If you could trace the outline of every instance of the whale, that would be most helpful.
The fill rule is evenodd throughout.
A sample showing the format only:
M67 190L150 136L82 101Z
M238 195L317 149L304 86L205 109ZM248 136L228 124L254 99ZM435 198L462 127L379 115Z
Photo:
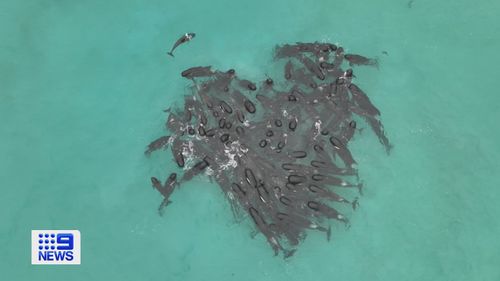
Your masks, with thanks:
M166 53L174 58L173 52L178 46L182 44L190 41L195 37L195 33L186 33L178 39L173 46L169 52Z

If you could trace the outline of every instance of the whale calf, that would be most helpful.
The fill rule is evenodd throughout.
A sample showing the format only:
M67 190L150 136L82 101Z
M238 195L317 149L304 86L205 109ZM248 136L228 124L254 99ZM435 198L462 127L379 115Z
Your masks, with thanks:
M190 41L195 37L195 33L186 33L177 40L169 52L166 53L174 58L173 52L178 46L182 44Z

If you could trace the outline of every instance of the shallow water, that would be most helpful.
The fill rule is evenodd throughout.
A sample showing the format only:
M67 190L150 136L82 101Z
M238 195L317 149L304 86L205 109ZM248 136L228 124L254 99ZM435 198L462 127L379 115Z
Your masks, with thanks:
M495 1L443 1L415 0L409 9L407 1L218 1L202 3L163 1L21 1L5 0L0 2L0 173L2 189L0 220L0 272L10 280L90 280L423 280L500 280L499 204L498 169L500 135L495 121L500 120L495 82L500 56L499 2ZM158 153L147 159L142 152L149 141L163 134L166 106L181 105L189 81L180 78L179 72L192 65L211 65L219 69L234 68L246 78L260 81L271 66L271 49L278 43L318 40L337 42L352 52L380 58L380 69L356 68L357 81L382 112L382 119L395 150L388 157L370 129L358 134L352 146L366 189L359 209L351 215L352 227L347 230L336 223L329 243L321 233L312 233L289 261L274 256L261 234L252 240L250 220L235 224L229 206L219 188L200 176L177 191L163 217L156 215L161 196L151 189L148 177L177 170L168 153ZM82 234L82 264L78 266L31 266L30 261L30 229L79 229ZM177 50L175 60L165 56L165 52L183 32L197 32L195 40Z

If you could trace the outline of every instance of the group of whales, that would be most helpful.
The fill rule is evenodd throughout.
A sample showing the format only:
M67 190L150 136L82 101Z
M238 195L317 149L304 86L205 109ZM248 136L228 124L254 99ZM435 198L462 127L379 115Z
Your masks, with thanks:
M357 205L357 197L351 194L362 192L362 184L359 180L356 162L348 147L349 143L358 129L358 124L362 119L369 125L388 153L392 147L380 120L380 113L360 87L352 82L354 76L352 68L342 69L343 65L355 66L364 65L378 67L378 61L360 55L344 53L344 49L333 44L316 42L279 45L274 50L275 63L284 71L281 77L268 78L258 83L240 78L234 69L218 71L209 66L192 67L182 72L181 76L193 81L192 94L185 97L183 110L166 110L169 114L166 124L169 135L160 137L149 144L145 154L170 146L176 164L184 170L183 174L171 173L164 182L154 177L150 178L153 185L164 197L159 209L160 213L170 202L170 196L177 186L203 173L216 182L228 199L235 217L250 216L257 230L263 235L276 254L282 251L286 258L292 255L308 229L324 232L329 240L331 231L327 220L332 219L349 225L348 219L340 210L346 206L355 209Z

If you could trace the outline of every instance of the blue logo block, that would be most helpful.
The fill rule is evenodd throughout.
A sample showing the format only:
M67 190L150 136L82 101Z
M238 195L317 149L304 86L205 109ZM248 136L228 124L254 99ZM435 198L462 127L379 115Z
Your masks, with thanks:
M57 245L58 243L57 249L60 250L73 250L73 242L74 244L73 234L69 233L60 233L62 234L57 234Z
M80 233L78 230L32 230L32 264L81 264Z

